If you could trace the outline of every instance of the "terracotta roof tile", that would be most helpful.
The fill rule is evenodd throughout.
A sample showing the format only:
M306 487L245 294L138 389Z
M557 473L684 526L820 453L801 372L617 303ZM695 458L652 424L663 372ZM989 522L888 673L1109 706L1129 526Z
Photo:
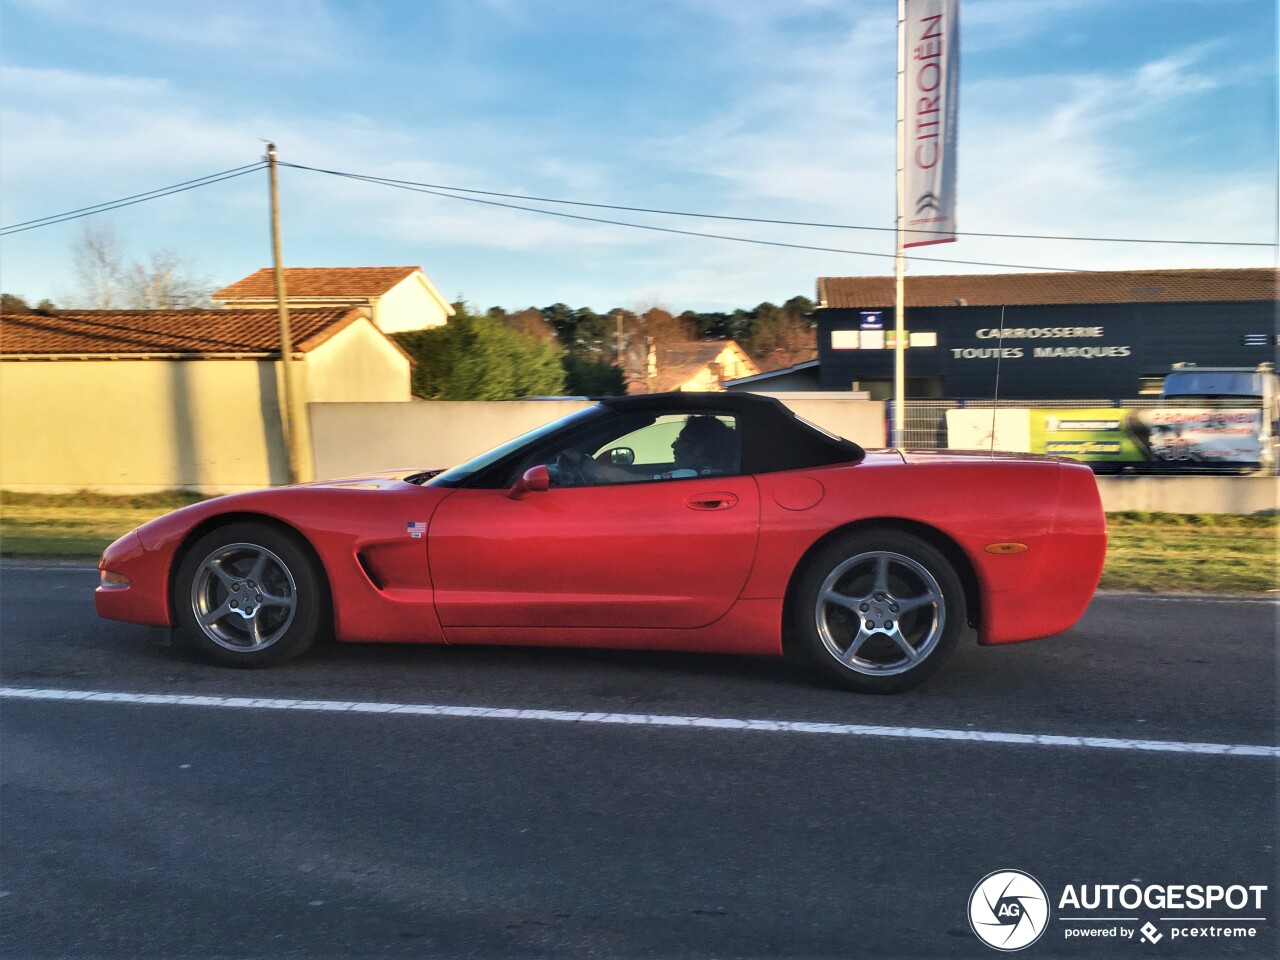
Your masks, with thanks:
M659 369L666 368L689 368L691 375L704 365L715 361L727 347L728 341L700 341L661 346L656 349L656 358Z
M1278 273L1274 268L1242 268L970 275L907 276L905 293L908 306L953 306L958 298L970 306L1077 304L1145 302L1200 302L1276 300ZM877 308L894 306L894 278L875 276L870 277L819 277L818 294L820 305L833 308Z
M286 294L289 300L313 297L362 299L381 296L421 268L414 266L393 267L298 267L285 269ZM263 268L211 295L215 301L226 301L275 297L274 271L270 268Z
M54 315L34 314L5 314L0 321L0 355L117 355L182 353L205 354L270 354L279 352L278 319L275 310L105 311L62 311ZM368 314L361 309L331 308L290 310L290 332L295 351L308 352L354 321Z

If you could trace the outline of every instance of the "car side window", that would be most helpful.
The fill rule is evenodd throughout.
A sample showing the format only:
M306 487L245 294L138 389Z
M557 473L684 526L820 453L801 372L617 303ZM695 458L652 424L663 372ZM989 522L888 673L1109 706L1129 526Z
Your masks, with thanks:
M735 416L691 413L663 414L639 425L627 423L605 435L597 434L577 439L562 449L545 453L528 464L545 463L550 469L552 486L578 486L667 481L705 476L726 476L740 473L741 455L740 434Z

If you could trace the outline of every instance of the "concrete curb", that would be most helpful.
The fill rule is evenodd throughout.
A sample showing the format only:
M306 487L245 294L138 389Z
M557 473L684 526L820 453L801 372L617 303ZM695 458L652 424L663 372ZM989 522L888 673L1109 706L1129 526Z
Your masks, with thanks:
M1262 594L1172 593L1161 593L1146 591L1122 591L1100 590L1095 592L1095 598L1109 599L1116 598L1142 599L1162 601L1203 601L1226 602L1280 603L1280 591L1273 591Z

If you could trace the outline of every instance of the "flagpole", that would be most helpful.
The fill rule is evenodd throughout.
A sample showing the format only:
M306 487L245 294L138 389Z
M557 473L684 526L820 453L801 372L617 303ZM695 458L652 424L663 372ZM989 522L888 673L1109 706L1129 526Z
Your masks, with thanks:
M905 174L906 152L906 83L905 0L898 0L897 144L896 151L896 225L894 386L892 447L903 449L905 442L905 261L904 251L905 235L906 179Z

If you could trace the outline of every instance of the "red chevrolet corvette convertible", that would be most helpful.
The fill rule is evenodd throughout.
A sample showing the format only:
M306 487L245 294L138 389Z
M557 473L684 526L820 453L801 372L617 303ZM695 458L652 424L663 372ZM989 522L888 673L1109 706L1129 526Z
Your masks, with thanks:
M278 663L301 654L322 631L344 641L616 647L775 655L794 650L828 678L860 692L897 692L914 686L938 670L968 626L982 644L1003 644L1054 635L1075 623L1092 597L1103 566L1106 535L1099 494L1088 466L1040 456L871 451L814 427L774 399L742 394L668 394L606 399L451 469L307 484L233 495L194 504L146 524L112 544L102 556L96 604L101 617L172 628L185 643L216 663L249 667Z

